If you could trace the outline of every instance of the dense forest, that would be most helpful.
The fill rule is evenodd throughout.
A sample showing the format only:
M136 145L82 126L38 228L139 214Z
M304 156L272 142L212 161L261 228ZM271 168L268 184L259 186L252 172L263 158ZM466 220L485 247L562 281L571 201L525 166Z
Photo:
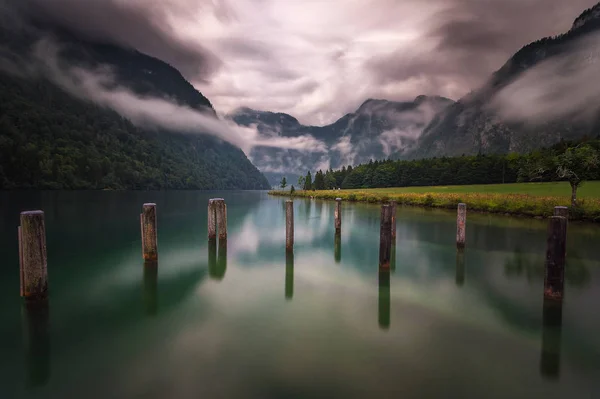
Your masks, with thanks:
M455 185L506 183L537 181L570 180L566 177L556 173L555 160L560 159L569 149L586 148L597 154L600 150L600 139L575 142L561 142L549 148L539 150L526 154L486 155L434 158L408 161L404 160L394 161L390 160L374 161L354 167L350 166L337 170L317 171L314 176L310 173L300 179L299 186L304 189L321 190L339 188L349 189L364 188ZM600 180L600 168L594 168L583 177L590 180Z
M241 149L208 134L192 134L156 129L140 128L110 109L73 97L42 76L21 78L0 69L0 189L266 189L270 187L267 180L248 159ZM140 95L150 95L162 98L167 97L191 107L215 114L209 101L181 76L177 70L159 60L134 51L120 48L116 46L82 41L65 33L57 35L66 50L65 57L75 64L91 67L110 64L118 82ZM0 44L11 49L12 54L27 53L40 33L35 30L20 32L0 28Z
M206 135L187 135L170 132L141 130L114 112L74 98L44 80L23 80L0 74L0 189L34 188L43 189L262 189L270 187L263 175L253 166L240 149Z

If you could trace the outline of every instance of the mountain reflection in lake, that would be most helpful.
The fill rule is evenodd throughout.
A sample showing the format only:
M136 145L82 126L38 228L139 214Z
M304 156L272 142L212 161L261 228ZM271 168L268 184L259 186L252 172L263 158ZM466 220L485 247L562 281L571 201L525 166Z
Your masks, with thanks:
M466 250L458 253L455 246L456 218L453 212L399 207L396 243L390 271L378 271L379 205L343 203L341 236L336 237L333 222L334 202L295 199L295 253L285 256L285 198L271 198L263 192L174 192L50 192L0 193L0 301L1 377L2 397L182 398L209 397L277 398L300 397L368 397L378 392L385 396L487 398L586 398L600 395L600 319L596 313L600 298L600 265L597 260L600 226L569 223L565 297L563 305L543 303L543 270L546 240L546 221L468 213ZM42 209L46 212L50 300L46 309L24 309L19 293L16 229L20 210ZM139 206L145 202L157 202L159 264L143 265L139 232ZM228 240L211 245L207 238L207 199L225 197L228 209Z

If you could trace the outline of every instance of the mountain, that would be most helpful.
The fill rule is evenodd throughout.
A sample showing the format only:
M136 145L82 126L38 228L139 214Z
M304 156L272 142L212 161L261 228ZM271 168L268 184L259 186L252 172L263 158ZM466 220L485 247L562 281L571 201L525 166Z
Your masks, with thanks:
M48 39L59 44L60 52L56 68L61 71L75 67L84 70L110 70L112 81L99 81L105 87L121 90L125 102L129 92L143 99L165 99L216 119L216 114L209 100L194 88L176 69L156 58L111 44L82 39L54 27L29 25L25 27L11 25L3 19L0 31L0 189L34 188L59 189L269 189L268 181L248 159L242 150L209 134L193 134L147 125L140 127L106 106L85 99L85 93L78 95L58 84L59 78L40 67L33 71L31 57L37 49L48 50Z
M407 158L427 158L437 156L458 156L462 154L524 152L551 145L562 140L572 140L588 136L596 136L600 130L600 116L595 89L600 63L600 3L578 16L568 33L528 44L511 57L482 87L468 94L436 116L426 128Z
M420 134L435 115L453 103L453 101L442 97L419 96L412 101L398 102L376 99L368 99L353 113L347 114L332 124L324 126L307 126L300 124L296 118L286 114L253 110L248 108L241 108L227 117L242 126L256 126L259 132L267 138L284 137L313 137L321 142L322 148L284 149L260 146L253 149L249 155L254 164L267 176L272 184L277 184L282 176L286 176L289 183L295 183L299 175L305 175L308 170L336 168L382 158L400 158L415 145Z

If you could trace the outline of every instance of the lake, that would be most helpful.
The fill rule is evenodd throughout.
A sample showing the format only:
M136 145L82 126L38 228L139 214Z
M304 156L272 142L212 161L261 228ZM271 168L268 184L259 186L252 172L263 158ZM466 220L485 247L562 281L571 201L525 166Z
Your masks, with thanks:
M168 192L46 192L0 193L0 343L0 398L294 398L354 398L375 396L421 398L594 398L600 396L600 226L570 222L568 235L565 298L562 307L543 303L543 287L547 221L468 213L466 249L462 257L455 248L456 212L398 207L396 244L390 274L378 272L380 206L343 203L341 241L336 248L333 217L334 202L295 199L295 249L293 259L285 254L285 198L270 197L264 192ZM47 307L26 310L19 295L17 227L21 210L44 209L46 221L50 299ZM143 202L157 202L159 267L145 268L142 258L139 217ZM207 202L214 197L225 197L228 209L228 239L226 251L210 252L207 237Z

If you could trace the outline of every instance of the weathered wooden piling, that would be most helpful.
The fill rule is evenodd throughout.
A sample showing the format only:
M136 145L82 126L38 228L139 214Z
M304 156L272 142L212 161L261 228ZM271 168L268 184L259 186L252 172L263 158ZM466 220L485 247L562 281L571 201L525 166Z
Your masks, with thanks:
M457 228L456 243L457 247L462 248L465 246L466 238L466 204L462 203L459 203L457 213Z
M390 270L379 270L379 278L378 307L378 323L380 328L386 330L390 328L391 299L390 274Z
M335 210L334 215L335 213L335 231L337 235L341 232L341 205L342 199L340 198L336 198L336 203Z
M286 203L286 251L293 251L294 243L294 221L293 200L287 200Z
M19 249L20 268L21 296L29 300L42 300L47 298L48 292L47 253L44 213L43 211L29 211L20 213L20 221L21 225L18 227Z
M546 378L553 379L557 379L560 374L561 335L562 331L562 302L545 299L543 303L543 317L542 344L540 364L540 373Z
M568 207L562 206L556 206L554 209L554 216L560 216L565 217L568 221L569 216L569 212Z
M544 291L544 297L547 299L562 301L563 297L564 283L564 273L566 254L567 218L560 216L554 216L550 218L548 230L547 246L545 268Z
M389 202L391 209L392 214L391 219L391 235L392 239L396 239L396 217L397 205L397 201L393 200Z
M209 199L208 206L208 237L209 241L216 240L217 234L217 218L216 214L217 214L216 208L217 204L215 199Z
M285 285L285 298L290 300L293 298L294 288L294 256L293 252L286 252L286 262Z
M219 240L227 240L227 207L224 198L215 198L209 200L208 205L208 240L216 240L218 229Z
M382 205L381 212L380 237L379 265L380 269L389 269L390 265L392 240L391 235L391 222L392 210L390 205Z
M140 216L141 220L141 231L142 239L143 259L146 261L158 261L157 236L157 224L156 203L144 203L142 213Z
M218 230L219 240L227 240L227 207L224 199L220 198L216 200L217 222L217 226Z

